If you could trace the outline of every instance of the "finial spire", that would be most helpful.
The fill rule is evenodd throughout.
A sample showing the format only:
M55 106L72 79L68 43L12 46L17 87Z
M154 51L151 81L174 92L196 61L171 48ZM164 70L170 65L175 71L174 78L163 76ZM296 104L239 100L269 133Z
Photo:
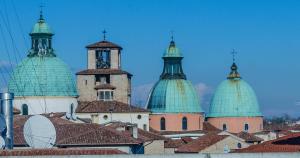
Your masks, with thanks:
M231 55L232 54L233 63L235 63L235 55L238 53L234 50L236 49L232 49Z
M235 56L237 53L234 48L231 53L232 55L233 63L231 67L231 71L227 78L230 79L242 78L240 76L240 75L237 70L238 68L236 64L235 63Z
M103 39L105 42L106 38L106 35L107 31L105 29L102 31L103 35Z
M174 31L171 31L171 38L170 47L175 47L174 36Z
M44 5L41 4L40 7L40 16L39 20L44 20L43 15L43 9Z

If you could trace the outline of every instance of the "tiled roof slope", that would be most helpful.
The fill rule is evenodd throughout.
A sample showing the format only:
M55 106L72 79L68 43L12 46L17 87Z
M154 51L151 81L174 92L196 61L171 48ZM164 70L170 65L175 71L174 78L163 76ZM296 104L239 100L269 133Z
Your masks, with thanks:
M228 137L228 135L223 135L211 134L207 134L203 136L202 136L195 140L187 144L181 146L174 152L181 153L197 153L206 148Z
M262 142L263 140L263 139L256 136L252 134L245 132L243 132L243 131L234 135L238 136L238 137L243 139L247 142Z
M218 131L221 132L221 130L217 128L208 122L204 121L206 122L203 122L203 131L208 132L214 131Z
M111 74L113 75L126 74L130 76L131 76L133 75L128 72L118 69L87 69L76 73L76 75L88 75L103 74Z
M140 140L144 142L156 140L166 140L169 139L165 137L149 131L141 130L143 129L138 129L138 140ZM127 126L131 124L128 123L119 122L115 122L110 124L107 126L116 130L124 135L129 136L127 137L131 137L131 132L127 130L126 129ZM118 128L124 128L124 130L118 130Z
M95 146L99 146L122 145L131 145L140 144L140 141L133 138L122 135L113 129L102 126L95 124L75 123L62 119L58 117L49 118L54 125L56 129L57 136L56 137L56 146ZM22 146L26 145L23 135L23 127L25 122L30 116L23 116L19 115L14 117L14 142L15 146Z
M85 47L87 48L113 48L122 49L122 47L114 43L104 40L105 41L102 41L91 44L87 46Z
M300 150L300 132L298 133L294 133L280 138L262 143L261 144L253 145L247 148L236 150L235 152L241 153L245 153L264 152L299 152Z
M81 102L78 102L78 106L76 110L77 113L111 113L109 112L116 113L128 113L145 112L150 112L146 109L145 109L133 106L121 102L115 101L92 101L90 102L85 101Z
M105 155L122 154L126 154L126 153L116 149L74 149L70 148L66 149L58 149L52 148L54 149L23 149L5 150L0 150L0 156L37 156L56 155Z

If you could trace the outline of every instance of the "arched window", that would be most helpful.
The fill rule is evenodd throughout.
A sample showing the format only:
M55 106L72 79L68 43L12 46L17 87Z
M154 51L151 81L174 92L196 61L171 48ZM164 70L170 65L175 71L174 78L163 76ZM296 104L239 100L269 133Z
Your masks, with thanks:
M28 105L27 104L23 104L22 107L22 115L28 115Z
M238 143L237 146L238 149L242 148L242 144L240 143Z
M222 127L223 131L227 131L227 125L225 124L224 123Z
M244 131L246 131L246 133L249 129L249 125L246 123L244 126Z
M188 125L187 124L187 119L188 118L184 117L182 119L182 130L187 130L188 126L187 128Z
M160 130L166 130L165 119L163 116L160 120Z

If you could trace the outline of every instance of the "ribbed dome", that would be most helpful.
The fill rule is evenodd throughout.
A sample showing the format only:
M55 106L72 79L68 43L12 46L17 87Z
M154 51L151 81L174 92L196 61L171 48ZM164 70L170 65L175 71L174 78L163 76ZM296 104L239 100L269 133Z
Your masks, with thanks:
M33 26L31 33L31 34L40 33L48 34L52 34L52 32L49 26L45 21L42 16L41 18L40 16L40 18L37 23Z
M152 91L148 102L148 109L155 113L183 113L187 112L188 113L196 113L203 112L203 110L201 109L199 101L198 96L193 86L190 81L182 79L174 79L172 80L161 80L157 82Z
M175 42L173 40L172 42L171 40L170 45L165 52L163 57L183 57L179 49L175 46Z
M78 95L77 92L74 80L72 76L71 72L68 67L63 61L56 57L41 57L35 56L37 57L28 57L23 60L14 70L10 79L8 88L10 92L12 92L17 96L72 96L76 97Z
M234 78L230 78L230 75L227 80L223 81L218 87L212 99L207 117L247 117L262 116L259 107L255 93L249 84L247 83L239 77Z

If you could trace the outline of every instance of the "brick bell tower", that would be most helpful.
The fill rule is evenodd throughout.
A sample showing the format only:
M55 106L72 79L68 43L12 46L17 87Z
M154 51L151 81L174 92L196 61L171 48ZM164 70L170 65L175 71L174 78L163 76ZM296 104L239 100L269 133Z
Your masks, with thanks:
M97 100L104 101L117 101L125 103L130 105L131 101L131 79L132 75L127 72L122 70L121 65L121 53L122 47L106 40L106 32L104 29L103 34L103 40L99 42L86 46L87 50L87 69L76 73L77 79L77 87L79 95L79 101L93 101Z

